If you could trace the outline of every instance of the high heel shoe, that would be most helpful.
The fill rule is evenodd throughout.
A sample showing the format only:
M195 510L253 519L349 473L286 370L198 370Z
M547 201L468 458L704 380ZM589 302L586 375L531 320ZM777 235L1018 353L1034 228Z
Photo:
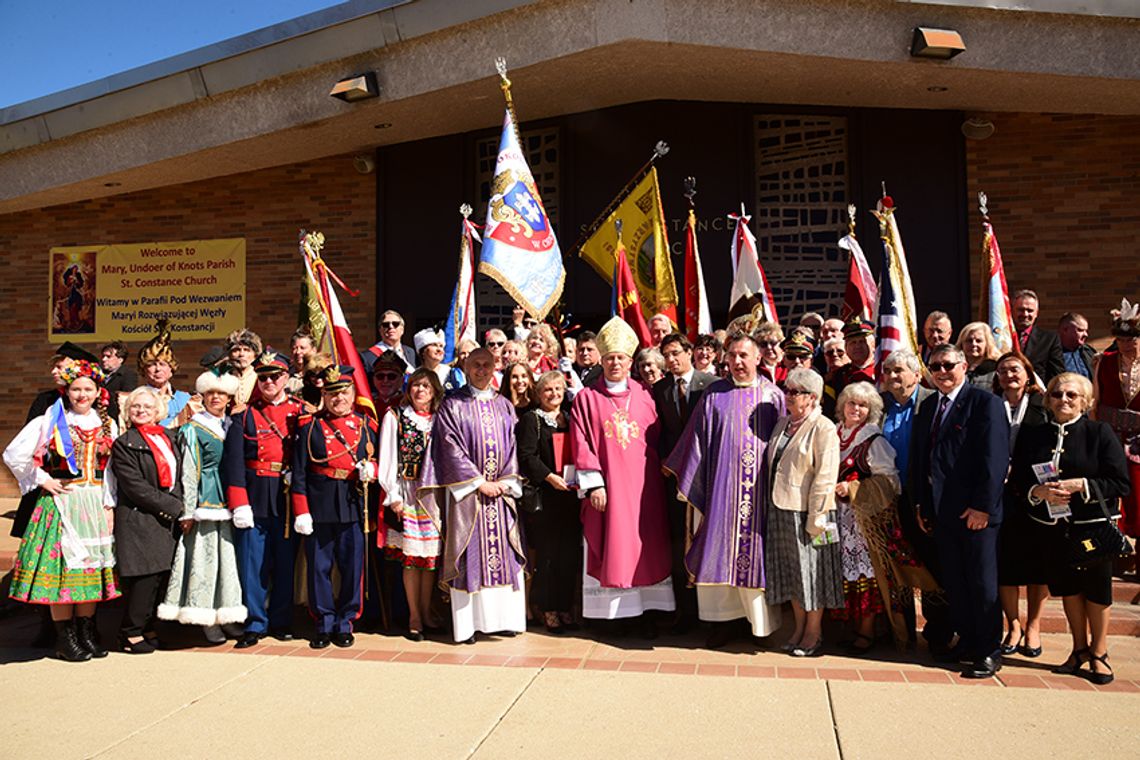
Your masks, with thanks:
M809 658L819 656L822 649L822 639L818 639L815 644L810 647L804 647L802 644L795 647L791 652L791 656L801 658Z
M1106 651L1103 655L1097 656L1090 653L1087 661L1088 665L1088 669L1079 671L1079 674L1083 676L1092 683L1098 685L1106 685L1114 681L1114 674L1112 669L1108 662L1108 652ZM1108 673L1100 673L1094 670L1093 662L1099 662L1110 670Z
M1018 643L1014 643L1012 626L1007 633L1000 646L999 650L1002 655L1011 655L1018 651L1020 640L1023 640L1025 636L1024 631L1021 632Z
M1027 633L1023 633L1019 642L1016 648L1016 651L1023 656L1029 658L1036 658L1042 655L1043 650L1042 646L1032 647L1028 646L1027 642L1028 640Z
M1090 654L1089 649L1084 648L1073 651L1064 663L1052 669L1052 673L1064 675L1077 675L1080 671L1083 664L1087 661Z

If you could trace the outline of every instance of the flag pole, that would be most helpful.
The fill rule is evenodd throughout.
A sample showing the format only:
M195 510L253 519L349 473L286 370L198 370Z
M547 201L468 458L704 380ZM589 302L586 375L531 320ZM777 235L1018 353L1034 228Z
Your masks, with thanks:
M631 180L626 183L616 196L595 219L580 236L574 247L581 254L581 249L587 240L604 224L605 220L629 195L636 186L653 167L658 159L668 154L670 147L665 141L658 141L654 147L653 153L649 158L637 171Z
M979 314L978 321L984 321L988 323L988 284L990 273L989 258L988 254L990 233L988 225L989 221L988 210L988 197L984 191L979 191L978 196L979 209L983 222L983 229L982 248L983 256L979 270L980 281L979 292Z
M505 57L497 57L495 61L496 69L500 77L500 88L503 93L507 109L510 115L515 136L520 149L524 148L518 125L518 120L513 101L511 90L511 82L507 75L507 63Z

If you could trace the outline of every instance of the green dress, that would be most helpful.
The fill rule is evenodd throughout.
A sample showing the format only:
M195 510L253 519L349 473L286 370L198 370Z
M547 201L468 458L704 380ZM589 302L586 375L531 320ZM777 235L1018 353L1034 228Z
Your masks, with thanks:
M26 493L42 483L44 473L67 484L71 491L57 496L41 491L16 557L10 592L10 597L26 603L53 605L107 601L121 595L116 582L113 537L104 506L110 496L104 489L103 478L111 439L101 431L102 422L95 411L81 416L68 412L65 416L80 470L78 475L70 472L65 462L46 444L50 436L50 412L28 423L4 452L4 459ZM37 465L37 458L42 459L42 466Z
M175 620L186 624L207 626L244 622L248 613L243 604L235 550L230 512L226 505L220 471L223 450L225 422L202 411L180 428L185 442L183 469L183 509L181 520L192 520L192 528L179 539L165 598L156 611L160 619Z

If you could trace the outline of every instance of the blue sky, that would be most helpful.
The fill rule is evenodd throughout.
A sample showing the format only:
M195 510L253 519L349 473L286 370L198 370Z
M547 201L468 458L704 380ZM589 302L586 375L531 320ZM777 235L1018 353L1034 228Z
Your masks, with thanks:
M0 29L4 29L4 43L0 50L0 109L95 80L337 4L335 0L105 0L0 0Z

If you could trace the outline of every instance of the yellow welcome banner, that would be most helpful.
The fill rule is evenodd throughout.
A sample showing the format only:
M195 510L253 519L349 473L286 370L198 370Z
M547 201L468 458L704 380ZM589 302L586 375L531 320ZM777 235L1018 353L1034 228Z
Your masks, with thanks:
M51 248L49 260L48 341L143 341L152 337L157 319L169 319L171 331L180 339L220 339L245 325L246 249L245 238L67 247Z
M594 231L581 247L579 253L611 286L616 259L617 235L614 220L622 219L622 240L626 247L631 271L636 283L642 312L646 318L658 313L668 314L676 325L677 293L664 221L656 170L653 166L611 212L593 224Z

